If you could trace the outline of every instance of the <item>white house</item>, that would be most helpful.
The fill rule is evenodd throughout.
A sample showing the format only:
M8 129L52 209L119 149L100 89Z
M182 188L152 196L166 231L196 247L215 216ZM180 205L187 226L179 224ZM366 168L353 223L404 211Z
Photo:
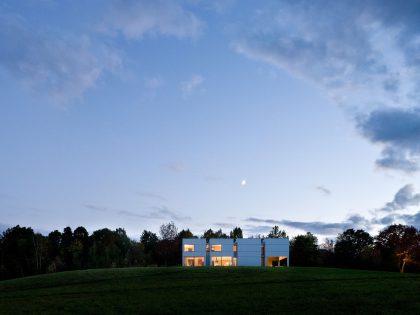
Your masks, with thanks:
M210 239L207 243L206 239L189 238L182 240L182 266L267 266L271 267L280 266L289 266L289 238L284 238L248 239L238 239L235 241L229 238L225 239Z

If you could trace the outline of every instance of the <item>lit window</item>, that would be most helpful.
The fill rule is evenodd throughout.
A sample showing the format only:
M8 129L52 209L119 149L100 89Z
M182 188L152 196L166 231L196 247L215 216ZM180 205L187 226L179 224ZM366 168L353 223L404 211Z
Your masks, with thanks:
M204 257L200 256L196 257L184 257L184 266L189 267L200 267L204 266Z
M211 260L212 266L232 266L232 257L228 256L224 256L222 257L212 257L212 262Z
M184 266L191 267L195 266L194 265L194 257L185 257L184 260Z
M236 252L237 252L237 244L233 245L233 251Z
M184 252L194 252L194 245L189 244L185 244L184 247Z
M216 245L211 245L211 251L214 252L221 252L222 250L222 245L218 244Z
M204 266L204 257L195 257L195 261L194 262L195 266L200 266L198 267Z

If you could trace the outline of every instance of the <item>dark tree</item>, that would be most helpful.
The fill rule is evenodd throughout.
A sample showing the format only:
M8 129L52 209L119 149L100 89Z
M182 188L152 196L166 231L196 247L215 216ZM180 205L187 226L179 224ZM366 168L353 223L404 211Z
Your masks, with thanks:
M148 253L154 251L158 242L158 238L156 234L150 231L144 230L141 235L140 240L141 244L143 244L145 252Z
M73 253L72 249L73 241L73 233L71 227L65 227L63 231L61 239L60 247L60 251L64 266L64 270L71 270L73 266Z
M327 267L331 267L335 266L335 261L334 246L334 242L332 239L326 238L324 242L318 246L319 258L320 265L323 266Z
M92 267L102 268L109 267L117 267L120 259L120 253L117 244L117 237L116 233L106 228L105 229L97 230L91 235L90 240L89 260Z
M335 246L335 255L338 266L353 267L368 267L369 254L372 252L373 237L369 236L371 235L363 230L348 229L342 233L338 235Z
M62 234L57 230L52 231L54 232L50 232L47 238L47 265L48 263L47 270L49 272L54 272L62 269L63 267L63 263L61 259L60 251L60 247Z
M160 231L159 229L161 239L164 240L175 240L178 234L177 228L174 223L175 222L170 222L166 224L162 224L160 227Z
M72 253L73 259L73 264L74 268L79 269L88 267L89 247L89 235L87 231L84 227L79 227L74 230L73 235Z
M314 266L318 265L319 253L317 243L317 239L312 233L309 232L305 235L299 235L293 238L290 243L290 263L294 266Z
M404 272L407 265L415 265L419 264L420 248L420 237L419 233L415 227L398 224L389 226L380 232L376 238L375 245L380 251L382 258L382 262L385 267L398 268L399 272Z
M196 238L193 234L189 229L185 230L184 229L180 231L177 236L177 239L182 240L184 238Z
M158 243L156 252L157 256L157 263L160 265L168 266L181 264L180 263L179 243L177 228L173 222L169 222L169 223L161 225L160 230L160 234L161 238Z
M228 238L228 235L224 233L223 233L221 229L220 229L216 231L215 234L215 238Z
M129 249L128 256L128 261L130 266L146 266L147 264L147 257L144 251L144 247L141 243L131 240L130 251Z
M279 228L280 227L276 225L276 227L275 225L267 236L269 238L286 238L287 236L286 232L284 230L280 230Z
M239 238L243 238L243 233L241 228L240 227L236 227L231 231L230 232L229 237L235 239L235 240Z
M35 267L36 273L44 273L47 266L48 240L48 239L41 234L37 232L34 236L33 240L35 255Z
M21 277L31 275L38 271L35 252L35 234L31 228L21 227L18 225L14 227L7 229L3 234L1 242L2 262L1 262L3 274L0 276L3 278Z
M204 238L208 241L211 238L215 238L215 234L213 230L211 229L207 229L209 230L206 230L203 234L202 238Z
M145 255L145 260L147 265L149 265L156 264L156 260L157 256L156 252L157 250L157 245L159 240L156 234L150 231L144 230L140 238L140 242L143 246Z

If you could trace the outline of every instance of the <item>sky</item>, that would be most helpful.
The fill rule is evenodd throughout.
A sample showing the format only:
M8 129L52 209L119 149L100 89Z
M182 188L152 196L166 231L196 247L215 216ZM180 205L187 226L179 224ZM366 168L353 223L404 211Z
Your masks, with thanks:
M91 232L97 229L123 227L132 238L138 239L144 229L158 232L160 224L174 221L179 230L187 228L199 236L208 228L230 231L235 226L241 227L246 235L267 234L275 224L292 236L310 231L322 241L348 228L364 229L374 234L389 224L398 223L420 226L420 1L370 1L296 0L292 1L118 0L2 0L0 4L0 230L16 225L29 226L42 233L66 227L84 226Z

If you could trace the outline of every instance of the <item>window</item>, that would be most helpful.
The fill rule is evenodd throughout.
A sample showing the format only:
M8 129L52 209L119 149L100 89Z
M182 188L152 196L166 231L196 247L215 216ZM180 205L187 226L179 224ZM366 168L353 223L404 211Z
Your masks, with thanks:
M195 266L200 266L198 267L204 266L204 257L195 257L195 262L194 260Z
M184 247L184 252L194 252L194 245L190 244L185 244Z
M233 247L233 252L237 252L237 244L234 244Z
M287 257L285 256L268 256L267 259L267 266L272 267L287 266Z
M184 265L190 267L194 266L194 257L185 257L184 260Z
M204 266L204 258L203 256L200 256L196 257L184 257L184 266L191 267L199 267Z
M232 266L232 257L228 256L219 256L215 257L212 257L212 261L211 262L212 266Z
M217 244L215 245L211 245L211 251L214 252L221 252L222 250L222 246L221 244Z

